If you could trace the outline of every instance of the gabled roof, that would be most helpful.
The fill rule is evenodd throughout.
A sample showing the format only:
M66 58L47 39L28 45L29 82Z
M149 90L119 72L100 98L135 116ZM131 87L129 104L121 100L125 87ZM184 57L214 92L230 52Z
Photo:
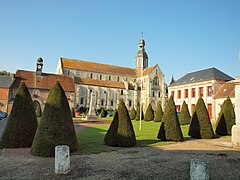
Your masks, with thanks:
M9 88L13 83L15 79L12 77L8 76L4 76L0 75L0 88Z
M62 65L65 68L81 70L86 71L103 73L107 74L111 74L122 75L127 76L136 77L136 70L131 68L124 67L98 63L85 61L79 60L70 59L66 58L60 58Z
M36 76L36 73L31 71L19 70L18 69L15 75L16 79L17 79L15 84L14 82L14 86L18 87L21 81L25 82L25 83L28 88L39 89L45 89L50 90L55 82L58 81L59 81L65 92L74 92L74 78L70 76L60 75L45 73L42 74L42 76Z
M219 70L213 67L214 68L210 68L194 72L190 73L187 74L170 85L168 86L170 87L180 85L192 83L204 81L211 80L221 80L226 81L233 80L233 78Z
M111 87L124 89L125 87L123 82L108 81L102 80L90 79L84 78L74 77L75 82L76 84L89 85L100 86L107 87Z
M214 97L214 98L218 99L216 98L224 98L231 97L235 97L235 85L234 83L230 81L231 82L228 82L222 85L221 87L217 92Z

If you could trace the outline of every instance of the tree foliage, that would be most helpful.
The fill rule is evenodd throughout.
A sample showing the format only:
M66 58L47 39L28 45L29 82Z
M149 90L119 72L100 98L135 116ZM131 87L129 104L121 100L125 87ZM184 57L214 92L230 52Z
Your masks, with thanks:
M35 136L31 149L31 153L36 156L53 157L55 154L55 146L60 145L65 145L69 146L70 152L76 151L78 147L76 135L72 119L69 105L64 91L61 86L59 82L56 82L53 86L48 96L46 104Z
M149 104L146 111L144 118L145 121L152 121L154 118L154 112L150 103Z
M179 121L181 125L185 125L190 124L190 120L191 118L188 107L185 101L184 101L182 105L181 112L180 111Z
M163 117L161 125L159 131L157 138L164 141L182 141L184 140L183 137L177 114L174 101L172 96L171 96L168 101Z
M222 108L216 124L216 133L220 135L231 135L231 130L233 125L235 125L235 114L233 105L230 98L228 97L224 102L222 106Z
M204 102L202 98L200 97L197 102L195 109L195 111L192 116L190 125L188 135L194 138L203 139L210 139L214 137L214 133L213 130L208 113L207 109Z
M154 118L154 122L161 122L162 120L163 115L164 115L161 104L161 102L160 100L157 104L156 113Z
M24 82L21 82L20 86L18 88L13 105L11 112L9 116L8 121L1 138L0 147L3 148L27 148L31 147L34 137L38 124L34 107L30 94Z
M132 123L130 119L128 111L123 101L124 100L120 100L117 113L115 114L114 119L111 124L106 135L104 139L105 144L110 146L129 147L135 146L136 142L135 132L134 131Z

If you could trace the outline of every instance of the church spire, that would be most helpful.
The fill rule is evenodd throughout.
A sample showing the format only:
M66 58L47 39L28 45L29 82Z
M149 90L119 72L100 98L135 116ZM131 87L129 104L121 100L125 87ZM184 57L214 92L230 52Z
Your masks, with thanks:
M143 32L141 32L141 36L139 41L138 44L138 51L135 58L135 68L140 68L144 69L148 67L148 56L146 52L145 51L145 42L143 38Z

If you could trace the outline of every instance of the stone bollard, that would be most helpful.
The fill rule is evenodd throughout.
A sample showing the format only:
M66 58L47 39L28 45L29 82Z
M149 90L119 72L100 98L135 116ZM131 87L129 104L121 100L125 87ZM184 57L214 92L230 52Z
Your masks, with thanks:
M207 163L205 161L198 159L191 159L190 170L190 180L209 180L209 176L207 167Z
M66 145L59 145L55 147L55 173L58 174L69 174L70 172L70 158L69 147Z

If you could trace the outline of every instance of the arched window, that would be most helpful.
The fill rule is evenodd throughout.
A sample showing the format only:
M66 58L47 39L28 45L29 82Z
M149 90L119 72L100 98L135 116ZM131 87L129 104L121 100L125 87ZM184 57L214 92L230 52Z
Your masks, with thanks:
M159 78L157 77L156 76L153 80L153 85L154 85L158 86L159 84Z

